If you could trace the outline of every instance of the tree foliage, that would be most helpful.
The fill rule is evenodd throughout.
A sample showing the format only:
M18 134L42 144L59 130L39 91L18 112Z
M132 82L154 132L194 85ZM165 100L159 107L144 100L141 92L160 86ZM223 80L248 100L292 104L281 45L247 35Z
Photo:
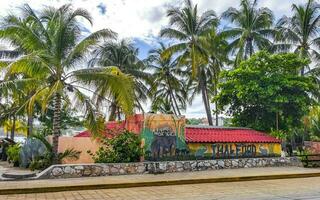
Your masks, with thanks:
M10 77L14 75L21 75L22 78L8 79L0 83L0 91L5 91L31 87L35 89L31 95L24 104L28 109L28 113L32 113L36 101L40 101L43 112L51 102L54 102L53 125L53 146L56 157L58 154L58 138L61 133L61 107L63 102L72 102L73 107L84 113L88 126L92 133L98 133L102 131L97 123L101 122L100 118L99 111L94 105L88 93L92 92L92 88L102 88L107 93L115 97L125 113L132 113L133 105L132 78L122 72L116 67L111 66L104 68L87 68L84 64L89 52L93 48L103 39L113 39L116 34L108 29L103 29L90 34L86 37L83 36L83 27L79 20L79 17L92 24L92 17L86 10L80 9L74 9L69 5L64 5L59 8L47 7L36 13L29 5L24 5L20 10L22 15L15 15L11 14L1 19L2 26L0 33L0 38L6 40L13 46L19 48L24 55L10 62L0 63L6 66L6 77Z
M255 51L259 50L268 49L272 47L271 37L274 33L272 26L274 18L273 13L269 8L263 7L258 9L258 0L241 0L240 9L237 9L232 7L230 8L222 14L223 18L228 20L233 23L236 27L231 27L223 30L223 35L232 40L231 41L228 48L231 50L232 54L236 55L235 66L239 64L241 60L246 59L252 55Z
M153 99L151 107L154 112L160 111L164 113L173 113L176 115L181 115L181 110L186 110L186 99L187 97L185 83L185 79L182 79L183 71L177 67L178 63L177 59L174 59L172 55L165 58L161 57L161 54L166 50L166 46L162 43L160 43L160 47L156 49L152 49L149 53L149 57L148 60L149 64L149 68L154 71L152 75L153 81L150 88L151 94L151 98Z
M101 145L97 152L94 153L89 151L88 152L96 163L110 163L131 162L137 162L140 160L140 156L142 156L142 150L140 144L141 140L139 136L134 133L128 131L124 131L124 132L118 135L111 139L103 138L101 138Z
M302 125L301 118L307 113L309 106L312 102L310 94L314 89L314 80L310 77L304 77L299 75L299 69L308 64L308 60L301 59L295 54L289 53L272 55L263 51L254 55L246 61L241 62L240 66L236 69L224 72L222 75L224 81L220 86L221 92L217 98L220 108L228 108L228 114L233 115L233 121L234 125L254 128L260 130L269 131L273 129L288 130Z
M320 16L320 5L316 1L312 0L308 0L306 4L301 5L293 4L292 7L293 16L291 17L284 16L278 21L276 27L274 28L278 30L278 35L276 39L283 42L282 45L278 44L277 47L281 47L277 50L283 50L288 51L289 49L293 49L293 52L297 54L302 58L308 58L316 62L320 62L320 54L319 50L320 44L319 30ZM305 67L309 70L311 69L307 66L301 67L301 73L303 76L306 72Z

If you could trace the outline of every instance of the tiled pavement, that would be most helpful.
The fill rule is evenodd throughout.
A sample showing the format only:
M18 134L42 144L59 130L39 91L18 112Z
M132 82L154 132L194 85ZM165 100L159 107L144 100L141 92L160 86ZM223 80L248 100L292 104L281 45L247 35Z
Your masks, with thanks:
M96 185L101 184L107 184L146 183L154 181L165 181L188 180L193 179L191 180L214 178L227 178L231 177L252 176L275 175L280 174L285 175L301 173L319 173L320 169L315 169L295 167L270 167L268 168L252 168L230 169L218 170L206 171L192 172L172 173L168 173L157 175L148 174L140 175L128 175L116 176L94 177L89 178L87 177L82 178L66 179L35 180L25 181L0 181L0 190L18 188L20 189L25 188L32 188L55 187L80 186Z
M305 200L310 199L320 199L320 177L314 178L288 179L261 181L235 182L225 183L198 184L192 185L165 186L157 187L147 187L118 189L97 190L79 191L75 191L51 193L12 195L8 195L0 196L1 200L11 199L14 200L29 200L34 199L41 200L48 199L56 200L60 199L67 200L98 200L102 199L111 200L174 200L212 200L219 199L224 200L229 199L242 200L240 199L253 200L271 199L274 200L285 199L296 200L301 199Z

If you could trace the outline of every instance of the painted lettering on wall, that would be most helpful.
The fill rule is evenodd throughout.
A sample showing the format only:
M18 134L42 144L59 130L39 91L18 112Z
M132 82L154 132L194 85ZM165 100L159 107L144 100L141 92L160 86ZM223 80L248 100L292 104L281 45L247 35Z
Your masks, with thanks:
M217 158L221 158L221 157L225 158L234 157L255 157L256 155L257 150L255 145L251 144L231 144L225 143L227 144L212 144L212 155L213 159Z
M281 155L281 145L277 143L188 143L189 152L197 157L218 158L226 158L255 157L272 156Z

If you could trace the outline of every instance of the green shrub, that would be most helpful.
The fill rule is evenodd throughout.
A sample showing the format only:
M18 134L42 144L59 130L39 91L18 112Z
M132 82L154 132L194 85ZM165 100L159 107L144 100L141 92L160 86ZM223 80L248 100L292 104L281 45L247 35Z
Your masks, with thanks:
M50 155L46 152L44 155L35 157L33 160L32 159L29 165L29 169L32 171L37 170L43 170L50 166L51 164L52 166L52 159Z
M133 133L128 131L124 131L124 132L117 136L111 139L106 139L108 138L101 139L101 143L102 145L98 150L97 152L93 153L89 151L88 152L96 163L109 163L132 162L136 162L140 160L140 156L142 156L142 150L140 146L141 141L140 137Z
M284 131L280 130L274 130L272 129L270 133L271 135L272 136L278 138L276 139L280 139L283 140L281 139L286 139L287 135Z
M14 163L15 166L18 166L19 165L20 157L20 152L21 148L20 144L13 144L15 145L10 145L8 148L7 153L8 157L8 161L11 163Z

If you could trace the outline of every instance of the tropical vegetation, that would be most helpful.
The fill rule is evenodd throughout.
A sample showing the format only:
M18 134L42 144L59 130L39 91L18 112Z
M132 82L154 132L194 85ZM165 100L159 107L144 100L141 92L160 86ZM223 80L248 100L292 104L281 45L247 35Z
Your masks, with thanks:
M185 0L182 5L168 8L167 15L169 22L160 32L159 36L163 42L156 44L145 58L141 58L138 48L129 39L119 39L116 33L107 28L89 34L83 22L95 23L86 9L75 9L70 5L65 5L59 8L49 7L34 11L29 5L24 5L19 9L19 13L9 14L0 19L0 39L11 46L0 52L0 126L13 139L17 133L23 133L30 137L38 130L34 126L36 121L42 125L42 135L53 135L52 153L49 157L55 161L49 163L59 163L58 140L63 130L71 126L83 126L89 129L93 136L99 136L105 128L105 120L119 120L135 112L157 112L183 115L197 98L201 98L209 125L219 125L218 117L232 118L231 125L243 126L281 134L292 132L309 133L315 136L319 133L316 108L319 107L320 69L319 65L320 51L320 5L314 0L308 0L302 4L293 4L291 15L277 19L270 8L259 7L259 0L238 0L239 6L235 8L229 8L219 16L210 8L203 13L191 0ZM107 151L105 147L95 158L102 161L106 154L114 155L114 161L125 160L134 160L139 156L137 151L134 157L120 159L113 149ZM125 149L123 156L131 149ZM147 104L151 106L145 110ZM107 144L108 148L114 144ZM127 132L124 137L129 137Z
M221 90L216 98L221 109L228 105L227 112L233 116L233 124L239 126L248 126L258 130L268 131L277 130L289 131L291 129L296 129L302 126L302 118L307 112L313 101L309 94L315 89L312 77L299 76L299 70L308 64L307 60L300 59L298 55L292 53L276 54L271 54L264 51L255 54L248 59L240 64L235 70L225 71L221 77L225 81L219 85Z
M105 138L101 140L102 146L95 152L88 151L88 152L96 163L110 163L133 162L138 162L143 154L142 153L142 149L140 148L140 144L141 138L136 134L125 130L125 131L110 139Z

